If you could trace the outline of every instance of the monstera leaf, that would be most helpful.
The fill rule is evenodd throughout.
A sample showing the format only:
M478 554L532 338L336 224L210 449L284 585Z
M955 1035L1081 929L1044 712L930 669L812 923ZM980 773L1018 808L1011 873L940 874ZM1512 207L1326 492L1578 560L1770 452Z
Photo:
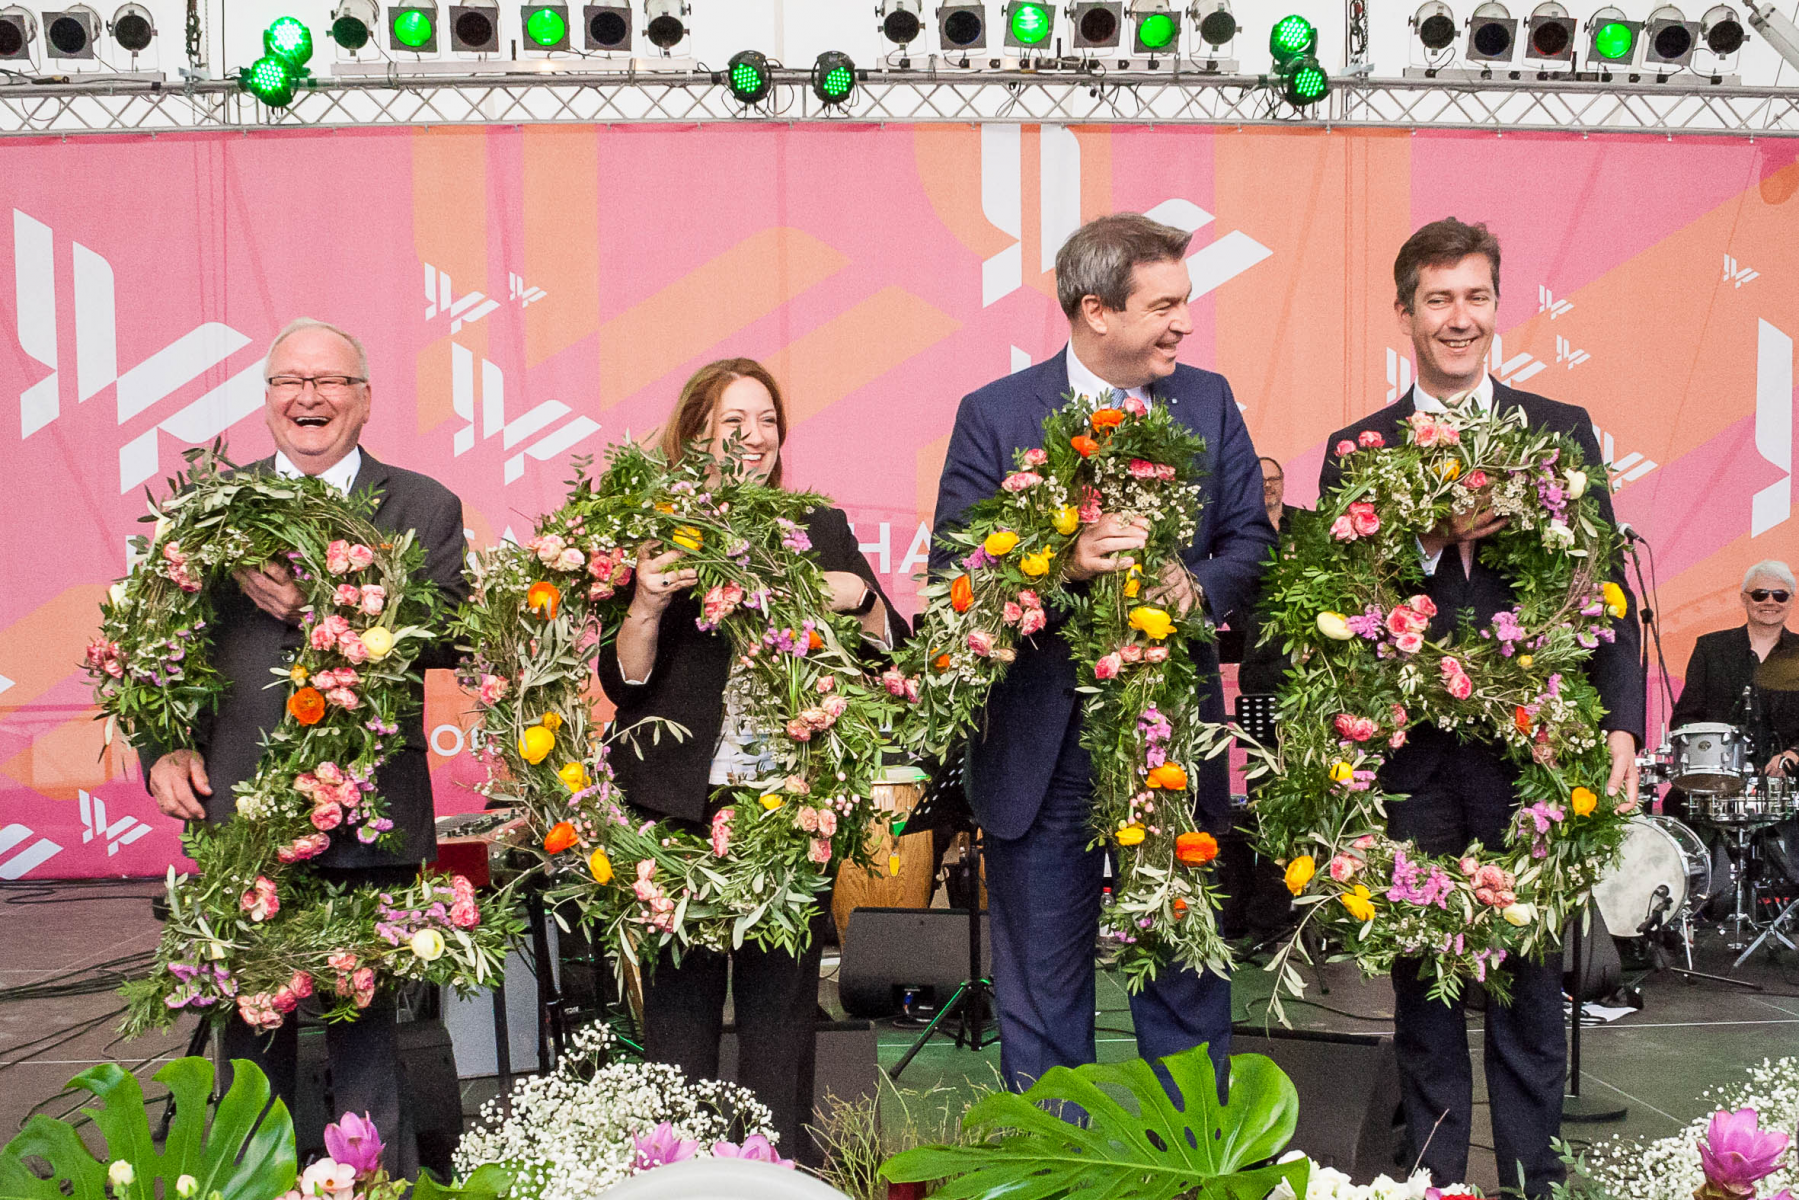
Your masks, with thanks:
M273 1200L294 1186L296 1175L295 1137L289 1112L279 1099L269 1108L270 1089L266 1077L252 1062L235 1061L233 1084L213 1113L209 1131L207 1118L214 1071L207 1058L189 1057L170 1062L154 1075L175 1096L175 1115L162 1153L153 1146L148 1113L137 1078L115 1064L102 1064L80 1073L69 1084L92 1092L101 1105L84 1109L106 1141L104 1158L96 1159L71 1125L40 1115L32 1116L19 1134L0 1151L0 1200L108 1200L109 1164L121 1160L130 1163L135 1177L117 1200L156 1200L155 1178L163 1178L162 1196L174 1200L181 1175L194 1177L194 1200ZM28 1156L48 1161L51 1177L39 1178L24 1161Z
M1263 1200L1282 1178L1303 1197L1310 1166L1305 1160L1252 1167L1279 1154L1296 1127L1298 1100L1294 1085L1270 1058L1256 1054L1230 1058L1229 1104L1218 1103L1214 1067L1204 1046L1161 1060L1182 1100L1178 1109L1148 1061L1051 1068L1026 1094L993 1093L973 1104L963 1118L964 1129L987 1139L973 1144L920 1147L895 1156L881 1168L887 1179L901 1182L949 1179L933 1200L972 1200L976 1198L1098 1200L1129 1196L1136 1200L1164 1200L1185 1193L1222 1200ZM1045 1108L1045 1102L1068 1102L1086 1111L1087 1124L1069 1123ZM1134 1111L1114 1097L1120 1089L1134 1102Z
M411 1194L411 1200L496 1200L508 1191L515 1175L512 1172L496 1164L483 1164L466 1178L449 1185L441 1185L426 1171L421 1171Z

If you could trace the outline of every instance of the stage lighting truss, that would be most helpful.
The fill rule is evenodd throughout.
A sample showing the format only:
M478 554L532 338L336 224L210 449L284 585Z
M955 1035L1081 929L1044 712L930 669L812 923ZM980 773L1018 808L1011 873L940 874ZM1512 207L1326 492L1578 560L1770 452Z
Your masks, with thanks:
M1587 60L1589 64L1605 69L1611 67L1628 68L1634 59L1642 31L1642 22L1629 20L1621 9L1609 5L1598 10L1588 19L1587 30L1589 37Z
M616 0L610 3L593 3L582 5L584 48L590 51L627 52L631 49L632 31L632 11L628 0Z
M1505 4L1495 2L1481 3L1474 11L1469 21L1469 35L1464 57L1471 62L1488 63L1510 63L1516 51L1519 20L1512 18Z
M981 3L945 3L936 10L940 52L956 66L969 67L968 52L987 49L986 5Z
M450 5L449 10L449 27L452 51L457 53L476 54L497 54L500 48L499 23L499 11L497 0L468 0L467 3Z
M1150 56L1152 70L1162 56L1168 57L1171 66L1178 59L1180 29L1180 14L1173 10L1169 0L1132 0L1133 53L1140 56Z
M1052 0L1008 0L1005 9L1005 47L1025 52L1023 56L1028 57L1033 51L1044 55L1052 49L1055 20L1055 9Z
M30 61L32 45L38 35L38 24L36 16L29 10L16 6L0 9L0 61Z
M903 48L909 46L922 32L922 0L883 0L879 8L880 26L881 35L886 42Z
M390 46L391 50L418 54L436 54L438 50L437 6L433 3L389 7L387 11Z
M1686 20L1680 9L1673 5L1662 5L1649 14L1644 40L1643 64L1665 74L1690 66L1694 54L1699 45L1701 23Z
M671 56L674 49L687 39L689 31L686 20L690 12L689 6L682 0L645 0L645 36L665 57Z
M747 107L758 105L766 100L773 88L773 72L767 57L757 50L745 50L733 55L721 80L735 100Z
M101 26L99 14L87 5L76 5L61 11L47 11L43 13L43 26L47 52L50 57L67 60L91 60L96 57L95 46Z
M1071 46L1077 50L1101 50L1117 48L1122 41L1124 4L1123 0L1083 0L1070 6Z
M369 45L380 18L377 0L340 0L333 10L329 35L340 49L340 55L346 51L352 56Z
M523 5L520 11L521 27L524 34L523 48L529 53L550 53L570 50L570 10L568 4L550 4L534 3Z
M1562 3L1551 1L1535 6L1526 27L1523 57L1527 63L1535 63L1542 69L1558 66L1568 69L1572 66L1577 23Z
M144 5L137 3L127 3L118 8L107 28L115 44L133 56L133 60L150 47L157 34L152 13Z

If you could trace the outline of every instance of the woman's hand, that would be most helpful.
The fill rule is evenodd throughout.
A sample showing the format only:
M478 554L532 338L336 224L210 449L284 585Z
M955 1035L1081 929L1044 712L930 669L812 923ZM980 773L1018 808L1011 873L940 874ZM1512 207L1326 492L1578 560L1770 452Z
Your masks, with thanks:
M827 607L832 612L849 612L859 607L870 589L864 580L852 572L842 571L827 571L822 573L827 591Z
M679 567L679 562L684 556L680 550L670 550L659 555L655 553L661 543L645 542L638 550L636 565L636 586L630 608L631 615L647 619L659 619L679 591L693 586L697 581L697 571L690 567Z

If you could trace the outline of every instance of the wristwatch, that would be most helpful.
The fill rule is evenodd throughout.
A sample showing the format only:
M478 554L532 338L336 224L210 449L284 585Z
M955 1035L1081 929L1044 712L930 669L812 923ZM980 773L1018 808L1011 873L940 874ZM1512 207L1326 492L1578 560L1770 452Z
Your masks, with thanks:
M865 616L872 612L878 600L878 595L875 589L864 583L864 595L858 605L849 611L850 615L860 617Z

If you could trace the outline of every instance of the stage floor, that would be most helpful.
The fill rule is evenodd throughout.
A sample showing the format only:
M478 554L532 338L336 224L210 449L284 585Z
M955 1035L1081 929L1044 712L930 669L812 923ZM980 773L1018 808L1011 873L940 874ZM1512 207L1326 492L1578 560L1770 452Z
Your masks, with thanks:
M0 888L0 1045L0 1139L9 1138L32 1111L62 1116L80 1107L82 1093L58 1094L67 1079L96 1062L119 1061L147 1080L160 1064L183 1053L193 1022L185 1018L172 1033L123 1042L114 1031L121 1007L105 972L153 949L160 929L150 914L149 899L160 892L160 881L133 880L74 885L6 885ZM1735 977L1762 985L1760 992L1664 974L1643 981L1644 1009L1584 1031L1582 1091L1593 1100L1612 1100L1629 1107L1625 1121L1606 1125L1566 1125L1563 1135L1576 1140L1622 1136L1663 1137L1706 1110L1704 1090L1738 1081L1748 1064L1799 1050L1799 957L1784 949L1777 957L1760 952ZM1289 1004L1289 1017L1299 1028L1347 1032L1389 1031L1392 993L1384 981L1362 981L1340 964L1326 969L1329 996L1309 990L1307 1004ZM935 1038L906 1071L899 1084L910 1091L946 1087L971 1096L978 1086L997 1086L998 1046L974 1053ZM1129 1058L1135 1049L1126 997L1114 976L1101 976L1098 994L1099 1056L1106 1060ZM1476 1074L1475 1149L1469 1182L1491 1190L1496 1184L1480 1066L1478 1013L1470 1015ZM1237 974L1236 1019L1261 1024L1272 977L1248 967ZM1733 956L1714 933L1701 938L1697 969L1724 975ZM882 1066L895 1064L917 1033L883 1026L879 1040ZM836 1009L835 960L828 951L820 1000ZM490 1080L465 1082L465 1113L493 1092ZM84 983L103 990L68 994ZM40 988L40 994L18 995L19 988Z

